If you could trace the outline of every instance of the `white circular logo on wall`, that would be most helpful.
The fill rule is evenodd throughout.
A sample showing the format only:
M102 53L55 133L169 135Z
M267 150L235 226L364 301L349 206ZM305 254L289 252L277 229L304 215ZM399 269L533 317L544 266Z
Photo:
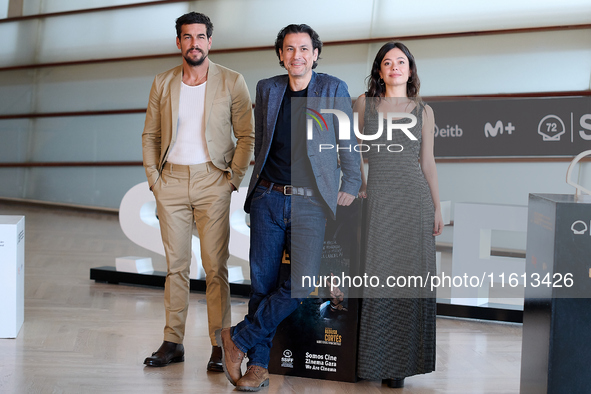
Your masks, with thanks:
M283 356L286 357L292 357L292 353L291 350L287 349L285 351L284 349Z
M561 118L555 115L547 115L539 122L538 129L538 134L543 135L543 141L560 141L560 136L565 133L566 129L564 123Z
M577 220L572 224L571 229L575 235L580 235L585 234L588 228L586 224L586 223L581 220Z

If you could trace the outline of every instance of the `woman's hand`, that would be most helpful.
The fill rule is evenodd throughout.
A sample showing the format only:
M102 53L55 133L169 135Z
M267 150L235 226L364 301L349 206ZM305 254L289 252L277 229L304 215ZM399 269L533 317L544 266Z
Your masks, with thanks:
M440 209L436 209L435 212L435 216L433 232L433 236L437 236L441 234L443 229L444 225L441 212Z
M358 193L358 197L361 198L367 198L367 191L366 193L367 186L366 182L363 182Z

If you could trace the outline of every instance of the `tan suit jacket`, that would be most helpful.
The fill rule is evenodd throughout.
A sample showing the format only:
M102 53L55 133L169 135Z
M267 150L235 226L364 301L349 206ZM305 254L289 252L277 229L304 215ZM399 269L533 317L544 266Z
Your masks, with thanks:
M245 81L241 74L214 63L210 59L205 97L205 137L209 154L213 164L221 170L227 172L228 181L238 188L251 160L254 143L254 126L251 100ZM181 65L156 76L151 89L142 139L143 161L150 188L158 181L171 148L176 140L182 71ZM237 143L232 139L232 129Z

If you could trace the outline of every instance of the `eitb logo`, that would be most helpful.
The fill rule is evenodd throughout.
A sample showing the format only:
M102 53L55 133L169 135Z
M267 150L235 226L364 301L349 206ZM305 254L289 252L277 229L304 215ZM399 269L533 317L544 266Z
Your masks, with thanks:
M316 127L322 132L328 132L328 125L326 120L321 114L332 114L336 116L338 123L338 140L348 141L351 140L351 125L350 120L346 113L340 110L334 109L320 109L320 113L306 106L306 115L308 115L306 126L308 140L313 140L313 135L314 127ZM409 129L413 127L417 124L417 118L413 115L409 113L387 112L387 118L386 137L388 141L392 141L392 135L395 130L401 131L407 136L409 140L418 141ZM370 144L364 143L347 145L341 148L337 142L336 146L332 144L319 144L319 152L327 150L344 150L360 152L367 152L373 149L380 151L380 149L392 152L401 152L404 147L400 144L390 144L376 143ZM356 138L363 141L372 141L376 140L382 136L384 132L384 126L382 121L378 122L378 129L375 134L364 134L359 131L358 122L359 116L357 112L353 112L353 131ZM410 119L409 123L394 123L393 119ZM378 113L379 120L383 118L383 112Z

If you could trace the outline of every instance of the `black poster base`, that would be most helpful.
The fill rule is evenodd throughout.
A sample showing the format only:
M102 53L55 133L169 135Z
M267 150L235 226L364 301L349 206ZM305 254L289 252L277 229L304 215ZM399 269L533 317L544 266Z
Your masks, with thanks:
M347 298L346 292L342 302L331 298L330 290L326 288L318 288L314 298L305 299L293 313L279 325L273 343L269 368L270 373L336 381L356 382L356 375L359 299ZM348 207L338 206L336 221L328 220L325 232L325 240L320 272L310 274L324 276L332 274L339 276L343 273L356 276L359 272L360 241L362 201L357 200ZM285 276L289 274L289 264L284 265Z
M356 382L358 299L348 299L346 312L331 309L328 301L310 298L303 301L295 312L282 322L276 333L271 351L271 361L269 365L269 372L275 374L296 376L309 378L349 382Z

